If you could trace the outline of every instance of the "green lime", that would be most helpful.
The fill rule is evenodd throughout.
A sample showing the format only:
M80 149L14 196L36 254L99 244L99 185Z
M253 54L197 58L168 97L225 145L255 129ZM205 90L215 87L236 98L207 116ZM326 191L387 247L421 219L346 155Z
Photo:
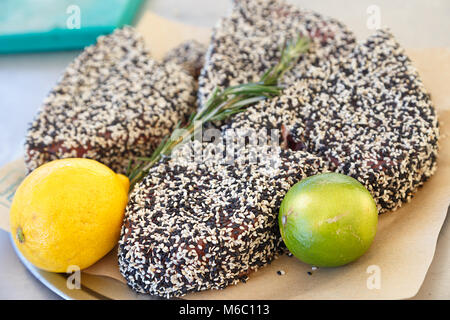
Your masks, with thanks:
M372 243L377 230L378 216L376 203L366 188L356 180L348 176L336 173L325 173L309 177L300 181L289 190L282 202L278 218L281 235L287 247L294 256L306 263L320 267L332 267L344 265L355 260L365 253Z

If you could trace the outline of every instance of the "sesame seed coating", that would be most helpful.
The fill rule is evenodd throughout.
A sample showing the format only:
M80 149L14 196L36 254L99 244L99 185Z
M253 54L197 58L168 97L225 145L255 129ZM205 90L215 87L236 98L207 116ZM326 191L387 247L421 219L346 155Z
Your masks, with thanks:
M96 44L87 48L68 66L61 79L46 98L42 107L29 128L25 146L25 161L29 172L48 161L62 158L75 157L91 158L101 162L118 172L124 172L130 159L136 156L147 156L165 135L169 134L178 122L185 119L195 108L196 92L195 80L175 64L160 64L151 59L145 47L143 38L130 26L115 31L112 35L99 37Z
M243 130L247 128L261 132L276 128L283 132L283 137L287 147L293 150L303 150L321 157L327 164L329 170L352 176L363 184L369 191L377 203L379 213L399 208L403 203L410 200L414 193L435 171L438 148L439 127L435 110L418 74L403 50L389 31L381 30L357 46L337 64L333 66L331 75L323 81L299 80L285 90L282 95L271 100L262 102L235 116L232 122L224 126L224 131L229 128Z
M204 64L204 59L207 48L207 46L195 40L188 40L168 52L163 59L163 63L175 63L179 65L192 76L197 79Z
M324 170L324 163L320 158L305 152L280 151L278 166L267 166L263 161L247 164L248 153L265 154L259 147L241 151L233 164L211 159L197 163L191 159L177 157L153 167L146 178L133 190L126 211L119 244L119 267L129 286L138 292L165 297L180 296L189 292L210 289L220 289L240 281L246 281L248 273L268 264L280 250L281 239L278 228L276 213L284 195L294 183L308 176ZM211 148L214 144L204 143L203 148Z
M235 0L231 14L227 17L221 19L213 31L212 39L205 58L206 62L199 78L199 105L203 105L209 95L217 85L220 88L250 82L257 81L263 73L278 62L280 55L280 49L286 41L293 40L302 35L311 39L309 54L302 55L295 67L284 75L282 81L289 84L300 78L325 79L329 74L330 65L341 56L349 52L354 46L356 41L353 33L337 20L323 16L315 12L298 8L281 0Z

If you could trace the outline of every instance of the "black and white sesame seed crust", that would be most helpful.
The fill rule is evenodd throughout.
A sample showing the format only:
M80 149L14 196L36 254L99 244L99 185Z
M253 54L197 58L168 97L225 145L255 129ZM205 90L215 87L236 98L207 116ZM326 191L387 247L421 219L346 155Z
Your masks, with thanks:
M189 160L175 158L161 163L152 169L147 177L133 190L127 207L119 245L119 267L129 286L138 292L165 297L181 296L190 292L211 289L220 289L246 279L249 272L254 271L272 261L280 251L281 240L277 222L277 212L283 196L292 185L303 178L324 171L324 162L319 158L303 151L293 152L284 150L280 154L279 167L267 167L260 162L249 164L238 160L231 164L210 160L199 163ZM208 148L213 145L204 143L203 147Z
M206 45L197 41L193 39L194 40L189 40L182 43L178 46L169 51L163 58L163 63L175 63L179 65L187 72L196 79L197 79L204 64L204 59L207 49Z
M285 90L282 96L262 102L235 116L232 122L223 127L224 132L230 128L244 132L249 129L263 131L285 127L288 147L295 150L303 150L319 156L326 161L329 170L352 176L366 186L376 200L379 213L397 209L405 202L409 201L415 192L435 172L438 147L439 127L435 110L418 74L403 50L388 31L381 30L354 49L347 57L333 67L333 71L329 78L321 82L317 81L301 80Z
M347 54L354 47L356 40L352 32L337 20L323 16L315 12L298 8L281 0L240 0L235 2L230 15L221 19L214 29L210 45L205 58L205 63L199 78L199 105L201 106L216 86L222 88L247 82L257 81L264 72L278 61L283 43L288 40L295 40L300 34L311 39L311 47L308 53L302 56L294 68L283 76L283 83L291 84L298 79L325 79L329 74L331 65L343 55Z
M25 161L29 172L49 161L61 158L76 157L92 158L101 162L118 172L124 172L130 159L137 156L147 156L165 135L169 134L180 120L184 120L195 109L196 91L195 80L176 64L161 64L151 59L141 36L130 26L115 31L112 35L99 37L96 44L86 48L67 68L58 83L49 94L37 116L29 127L25 147Z

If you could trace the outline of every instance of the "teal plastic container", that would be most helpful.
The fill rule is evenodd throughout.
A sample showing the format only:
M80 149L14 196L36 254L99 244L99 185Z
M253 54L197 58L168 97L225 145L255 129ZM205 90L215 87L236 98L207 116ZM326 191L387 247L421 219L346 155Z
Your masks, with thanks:
M131 24L143 0L0 0L0 53L8 53L42 51L79 49L94 43L99 35L109 34L116 28Z

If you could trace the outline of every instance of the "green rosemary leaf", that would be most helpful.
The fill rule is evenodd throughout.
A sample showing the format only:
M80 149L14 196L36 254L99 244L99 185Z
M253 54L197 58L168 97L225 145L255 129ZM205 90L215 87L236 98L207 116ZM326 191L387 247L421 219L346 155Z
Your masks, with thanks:
M146 161L150 161L153 159L150 157L136 157L137 160Z
M130 174L133 161L131 158L128 163L128 165L126 171L126 176L130 176L128 175Z
M240 113L246 110L243 108L241 109L229 110L228 112L224 112L215 116L211 118L211 121L221 121L226 119L235 114Z
M251 104L261 101L261 100L265 100L267 98L264 96L256 96L258 97L247 98L249 99L242 100L233 104L233 108L239 108L250 105Z

